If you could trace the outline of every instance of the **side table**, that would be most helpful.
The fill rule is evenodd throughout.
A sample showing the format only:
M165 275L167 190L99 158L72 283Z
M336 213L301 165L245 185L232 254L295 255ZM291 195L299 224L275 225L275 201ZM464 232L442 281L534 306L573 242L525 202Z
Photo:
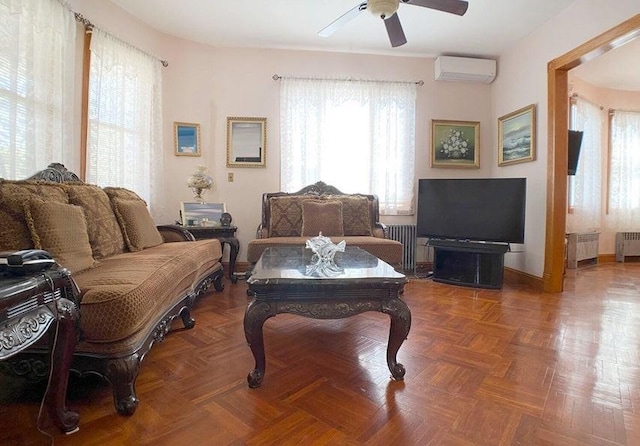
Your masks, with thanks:
M230 226L211 227L203 226L184 226L188 231L192 233L196 240L211 239L215 238L219 240L223 249L225 244L229 245L230 250L229 259L229 278L234 285L238 279L235 274L235 266L240 246L239 241L235 235L237 227L232 225Z
M78 413L66 409L66 398L69 370L78 335L78 322L79 314L77 304L79 291L68 270L60 267L53 267L42 272L23 275L15 275L8 273L0 273L0 360L6 360L33 345L52 327L56 330L56 336L52 337L51 346L52 350L49 380L43 403L49 416L53 422L62 432L71 433L77 429L79 418ZM42 421L39 417L38 424Z

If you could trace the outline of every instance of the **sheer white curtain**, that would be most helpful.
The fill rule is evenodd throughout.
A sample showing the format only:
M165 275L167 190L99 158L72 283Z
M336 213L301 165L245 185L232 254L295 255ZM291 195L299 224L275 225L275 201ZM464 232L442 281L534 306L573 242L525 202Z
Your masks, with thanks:
M79 165L79 153L73 139L74 60L76 25L73 13L57 0L0 0L0 177L12 179L24 179L53 162L62 162L69 169L77 172Z
M611 133L610 140L611 144L609 194L609 212L607 218L607 227L615 231L640 231L640 112L614 111L611 120Z
M156 221L165 213L161 203L163 196L162 176L163 154L162 148L161 107L162 96L161 65L157 59L98 29L94 29L91 41L90 85L89 90L89 118L86 178L88 182L103 186L115 186L128 188L135 191L146 200Z
M415 121L416 85L411 83L365 81L299 79L283 79L281 86L281 190L292 192L317 181L324 181L347 193L370 193L379 196L381 214L394 215L413 214L415 138Z
M597 106L581 98L575 98L571 108L571 129L584 131L576 175L570 178L570 212L567 217L567 232L584 232L600 230L602 225L602 202L603 140L604 112Z

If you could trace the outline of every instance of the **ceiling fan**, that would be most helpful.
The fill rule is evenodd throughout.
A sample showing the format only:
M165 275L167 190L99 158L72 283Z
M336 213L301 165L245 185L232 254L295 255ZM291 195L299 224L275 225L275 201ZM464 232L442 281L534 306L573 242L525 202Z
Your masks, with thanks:
M466 13L468 6L468 1L458 0L368 0L357 5L317 33L321 36L325 37L329 36L341 27L367 9L373 14L382 18L384 22L392 47L399 47L407 42L404 32L397 13L400 3L424 7L462 16Z

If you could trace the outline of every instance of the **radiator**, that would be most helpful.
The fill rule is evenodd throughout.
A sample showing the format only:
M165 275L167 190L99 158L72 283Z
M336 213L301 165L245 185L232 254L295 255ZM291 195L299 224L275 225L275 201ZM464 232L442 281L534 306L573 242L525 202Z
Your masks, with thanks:
M640 232L616 232L616 261L620 262L624 262L626 256L640 256Z
M567 268L574 269L578 267L578 262L590 260L589 264L598 264L599 242L599 233L569 233L567 236Z
M403 251L402 268L405 270L411 270L415 271L416 265L416 256L417 238L416 225L388 225L387 227L390 239L398 241L403 244Z

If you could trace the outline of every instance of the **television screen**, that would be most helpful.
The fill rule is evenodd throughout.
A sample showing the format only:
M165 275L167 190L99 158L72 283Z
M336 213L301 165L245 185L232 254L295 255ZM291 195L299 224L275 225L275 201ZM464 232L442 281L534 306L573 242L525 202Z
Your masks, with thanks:
M583 135L583 131L579 131L569 130L568 137L568 175L576 175L580 151Z
M492 178L490 179L420 179L418 197L417 236L430 238L513 243L524 243L526 182L526 178Z

